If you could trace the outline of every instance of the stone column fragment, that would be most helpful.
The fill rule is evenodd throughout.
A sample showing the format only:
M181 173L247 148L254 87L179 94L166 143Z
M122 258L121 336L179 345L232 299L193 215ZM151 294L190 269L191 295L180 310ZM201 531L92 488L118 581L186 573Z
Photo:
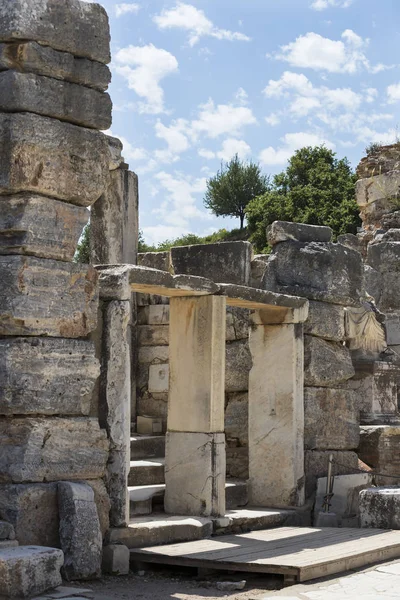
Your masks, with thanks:
M303 341L301 324L267 325L257 324L250 328L250 348L254 362L249 377L249 463L250 503L259 506L301 506L304 502L304 412L303 389ZM261 323L260 318L254 323Z
M170 374L169 405L165 476L166 485L165 508L168 513L209 516L222 516L225 512L225 465L224 414L225 337L226 319L225 315L226 301L223 297L205 296L201 297L172 298L170 305Z

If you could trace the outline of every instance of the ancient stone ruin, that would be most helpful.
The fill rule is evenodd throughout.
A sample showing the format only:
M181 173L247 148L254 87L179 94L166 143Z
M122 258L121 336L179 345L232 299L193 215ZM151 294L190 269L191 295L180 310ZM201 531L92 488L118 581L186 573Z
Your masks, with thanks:
M204 538L215 534L283 525L310 525L320 509L331 454L338 483L336 511L340 524L398 528L397 488L371 488L372 476L380 486L400 484L400 423L398 394L400 374L400 207L398 197L400 177L400 147L383 147L360 162L357 195L364 227L358 236L345 235L333 242L330 228L275 221L267 231L272 254L254 256L251 243L235 242L174 248L170 252L138 254L138 179L123 161L120 142L102 133L111 124L108 17L101 6L76 0L30 0L29 11L22 0L0 0L0 391L0 589L7 597L27 597L59 585L62 579L97 578L101 572L127 573L131 548ZM72 263L75 247L91 213L92 266Z

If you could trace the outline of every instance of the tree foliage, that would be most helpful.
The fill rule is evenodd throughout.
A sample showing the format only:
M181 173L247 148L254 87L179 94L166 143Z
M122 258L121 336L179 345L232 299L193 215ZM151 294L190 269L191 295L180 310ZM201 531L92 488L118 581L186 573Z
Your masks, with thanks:
M248 203L256 197L266 193L269 187L269 178L262 174L258 164L252 162L244 163L237 155L229 162L221 165L221 169L217 173L215 177L210 178L207 182L207 188L204 201L204 205L209 209L217 216L230 216L240 218L240 229L243 229L244 224L245 212Z
M74 262L88 264L91 262L90 251L90 221L84 228L75 253L74 258Z
M297 151L289 161L287 169L274 177L272 186L268 191L248 204L246 211L250 240L258 251L263 251L267 248L266 227L275 220L284 220L319 225L327 225L333 229L335 236L345 233L356 233L360 221L355 196L355 184L356 178L346 158L338 160L335 153L324 146L306 147Z

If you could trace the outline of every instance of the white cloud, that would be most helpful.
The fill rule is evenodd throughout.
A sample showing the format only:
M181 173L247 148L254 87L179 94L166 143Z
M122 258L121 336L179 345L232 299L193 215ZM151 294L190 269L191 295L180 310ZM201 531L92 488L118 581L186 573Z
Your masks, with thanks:
M178 62L174 55L163 49L156 48L153 44L143 46L129 46L118 51L115 56L115 59L118 64L116 71L127 80L129 88L134 90L146 102L140 102L138 105L139 112L153 114L157 114L164 111L164 93L160 83L167 76L178 71Z
M166 29L177 28L186 30L189 34L189 45L194 46L201 38L206 36L213 37L220 40L239 41L250 41L249 37L241 33L218 28L208 19L203 11L198 9L192 5L181 2L177 2L176 6L171 9L164 10L153 18L154 21L160 29Z
M324 10L328 8L347 8L352 5L354 0L313 0L313 1L310 7L315 10L320 11Z
M353 74L363 69L375 73L391 67L381 64L372 67L365 53L369 43L369 39L363 39L353 31L349 29L343 32L340 40L333 40L312 32L300 36L293 42L281 47L281 52L274 54L275 58L287 62L294 67L307 68L335 73L346 73Z
M225 161L229 161L237 154L240 159L244 159L248 157L251 153L251 149L249 145L243 140L239 140L235 138L229 138L223 141L222 148L217 154L218 158Z
M180 154L184 152L190 148L190 143L187 136L188 130L188 122L183 119L179 119L172 122L170 126L165 126L159 121L156 123L155 128L156 137L164 140L167 144L167 149L163 150L157 150L155 153L156 158L164 162L172 162L178 159Z
M196 179L177 173L173 175L162 170L155 176L159 184L167 193L167 200L163 202L159 208L152 211L161 217L166 224L185 229L188 226L190 219L196 218L207 219L212 218L209 214L197 208L195 194L203 194L206 189L206 178L198 178Z
M267 117L265 117L265 122L271 126L278 126L276 125L280 124L281 120L280 116L276 113L272 113Z
M203 158L210 160L214 159L216 156L215 152L212 151L204 148L200 148L198 151L198 155Z
M387 91L388 103L392 104L400 101L400 83L398 84L393 84L387 87Z
M119 4L115 4L115 10L116 16L117 18L126 14L133 13L133 14L137 14L140 9L140 8L139 4L135 3L123 3Z
M206 104L200 106L199 117L192 122L191 127L194 136L202 134L210 138L216 138L223 135L239 136L245 126L251 125L257 122L250 108L242 106L235 106L232 104L219 105L215 106L214 102L210 99Z
M274 148L271 146L263 150L260 154L259 158L261 163L268 166L275 165L284 165L297 149L307 146L319 146L323 144L332 149L336 146L328 141L323 135L306 132L299 132L284 135L281 139L283 143L280 147Z
M235 99L240 105L244 105L248 104L248 95L246 91L241 87L236 91L234 98L235 96Z

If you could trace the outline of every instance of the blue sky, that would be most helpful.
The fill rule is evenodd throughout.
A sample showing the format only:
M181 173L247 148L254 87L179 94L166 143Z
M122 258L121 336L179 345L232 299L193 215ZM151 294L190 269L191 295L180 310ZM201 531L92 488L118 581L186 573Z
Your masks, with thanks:
M238 227L238 220L215 218L202 206L206 180L217 172L222 160L228 160L237 152L243 158L259 161L264 171L273 174L284 169L287 160L298 147L323 143L334 149L340 157L347 156L354 167L363 155L365 146L372 141L392 143L400 131L400 71L398 63L400 35L400 2L396 0L279 0L141 0L120 2L102 0L110 16L113 60L111 66L113 77L110 92L114 103L112 133L124 141L124 155L132 170L138 173L140 184L140 226L147 241L153 243L189 232L202 235L223 227Z

